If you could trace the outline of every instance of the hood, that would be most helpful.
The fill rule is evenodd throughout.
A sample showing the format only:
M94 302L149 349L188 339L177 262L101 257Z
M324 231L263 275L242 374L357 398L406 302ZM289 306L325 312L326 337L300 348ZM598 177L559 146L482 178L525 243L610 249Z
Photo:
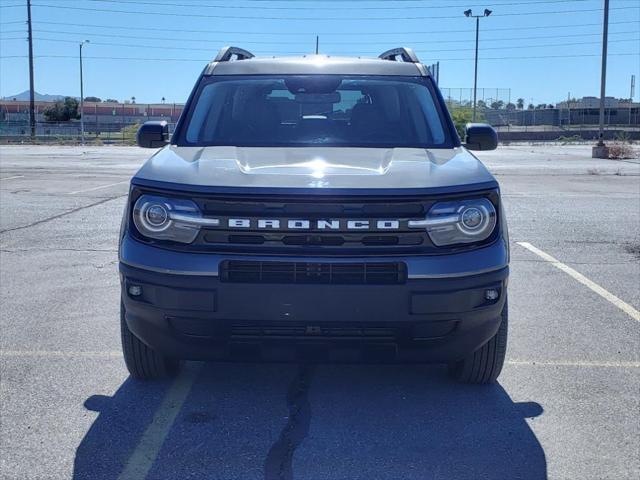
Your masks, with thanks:
M457 190L472 189L475 184L485 188L496 181L482 163L462 147L447 149L305 147L266 148L262 147L182 147L172 145L161 149L143 165L134 178L134 182L142 183L159 182L199 188L205 187L234 188L309 189L324 190L347 189L351 190L406 189L416 190L450 188Z

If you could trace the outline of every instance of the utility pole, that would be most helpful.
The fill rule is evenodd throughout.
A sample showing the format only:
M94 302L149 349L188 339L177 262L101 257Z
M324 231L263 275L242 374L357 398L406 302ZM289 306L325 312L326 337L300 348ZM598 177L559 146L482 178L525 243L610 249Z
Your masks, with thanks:
M635 95L635 75L631 75L630 91L629 104L629 125L630 127L632 123L631 118L633 99Z
M31 142L35 141L36 128L35 115L35 102L34 79L33 50L32 22L31 13L31 0L27 0L27 10L28 32L29 62L30 99L29 114L30 130Z
M315 54L318 55L319 53L319 37L320 36L316 35L316 39Z
M484 10L483 15L473 15L471 9L469 9L463 12L466 17L475 18L476 20L475 52L474 84L473 95L473 114L472 121L475 122L476 120L476 116L477 106L476 102L477 98L477 86L478 64L479 35L479 22L480 18L484 17L488 17L492 12L491 10L487 9Z
M476 121L477 103L477 85L478 63L479 36L479 17L476 17L476 24L475 47L475 55L474 78L474 82L473 105L473 115L472 119L474 123Z
M85 43L89 43L89 40L85 40L79 43L79 49L80 73L80 109L81 131L81 145L84 145L85 141L84 120L84 106L83 83L83 67L82 48Z
M605 104L606 86L607 49L608 35L609 5L609 0L604 0L604 11L603 28L602 51L600 99L599 112L599 136L597 145L592 150L592 158L608 158L608 149L605 145L604 140Z
M535 125L535 114L536 110L533 97L531 99L531 105L533 105L533 112L532 126Z

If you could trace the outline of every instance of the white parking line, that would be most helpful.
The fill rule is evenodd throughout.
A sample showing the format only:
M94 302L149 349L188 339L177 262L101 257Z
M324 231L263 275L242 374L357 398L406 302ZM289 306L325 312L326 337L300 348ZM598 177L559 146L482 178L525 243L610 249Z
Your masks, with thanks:
M26 357L75 358L122 358L122 351L56 351L34 350L2 350L0 353L0 357Z
M634 361L583 361L561 360L541 361L519 360L515 359L513 360L507 360L505 363L509 365L540 366L548 366L593 367L629 368L640 368L640 362Z
M589 288L626 313L635 320L640 322L640 312L632 306L606 290L580 273L550 255L527 242L515 242L519 245L537 255L557 268L571 276L576 280Z
M75 358L89 358L108 359L115 358L122 359L122 351L57 351L35 350L2 350L0 353L0 358L17 357L32 357L33 358L42 357L72 359ZM505 363L512 365L551 366L604 367L629 368L640 368L640 361L600 361L578 360L537 360L515 359L508 359Z
M11 180L11 179L24 178L24 175L17 175L15 176L8 177L2 178L0 178L0 181Z
M151 423L143 434L121 473L117 480L133 480L144 479L153 465L169 431L182 407L200 370L200 365L187 368L176 378L157 410Z
M68 193L68 195L74 195L79 193L83 193L97 190L129 182L129 180L126 180L122 181L110 184L89 188Z

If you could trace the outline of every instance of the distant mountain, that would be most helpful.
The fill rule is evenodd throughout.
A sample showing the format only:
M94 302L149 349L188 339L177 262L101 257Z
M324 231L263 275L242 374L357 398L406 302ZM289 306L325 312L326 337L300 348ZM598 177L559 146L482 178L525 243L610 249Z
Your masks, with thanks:
M51 101L51 102L64 99L66 95L59 95L41 94L35 91L34 97L36 101ZM20 101L28 101L30 97L29 90L23 92L16 95L9 95L2 98L4 100L12 100L14 99Z

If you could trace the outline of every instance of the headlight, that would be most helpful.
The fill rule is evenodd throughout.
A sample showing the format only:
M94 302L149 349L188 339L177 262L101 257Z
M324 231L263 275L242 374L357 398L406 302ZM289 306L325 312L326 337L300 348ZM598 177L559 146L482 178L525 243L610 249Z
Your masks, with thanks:
M479 242L488 238L494 230L496 223L496 211L492 203L486 198L476 198L437 203L432 206L424 220L409 220L409 228L425 228L433 243L437 246Z
M136 201L133 210L133 221L139 233L145 237L162 240L167 240L184 243L192 243L198 235L201 227L209 225L216 225L220 222L216 219L204 219L198 207L193 201L180 199L176 199L144 194Z

